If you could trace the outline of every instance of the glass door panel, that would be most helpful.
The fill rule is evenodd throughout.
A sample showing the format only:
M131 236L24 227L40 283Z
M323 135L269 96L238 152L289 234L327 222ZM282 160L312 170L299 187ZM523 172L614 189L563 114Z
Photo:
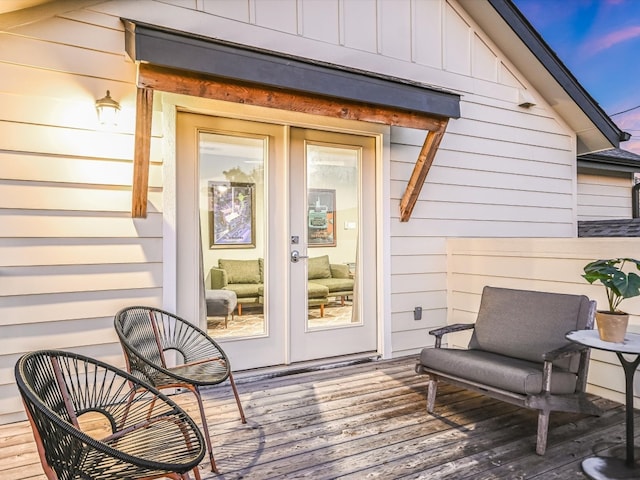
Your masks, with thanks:
M176 238L176 271L177 311L187 318L200 319L199 325L217 340L224 343L224 349L232 360L234 370L287 364L287 289L281 288L283 276L281 266L289 264L287 229L282 227L286 221L287 210L281 207L287 202L286 179L286 163L277 160L285 157L286 128L282 126L189 113L179 112L177 118L177 145L176 194L178 199L175 220Z
M290 289L291 361L300 361L365 352L376 351L377 345L376 285L375 166L375 139L368 137L291 128L290 187L290 224L291 238Z
M263 277L265 252L265 155L267 151L267 139L201 131L199 135L199 169L201 232L203 251L205 294L207 308L208 328L215 338L247 337L265 334L267 330L263 307L265 286Z
M306 152L307 218L308 272L307 294L308 302L307 329L318 329L358 323L357 312L353 307L358 238L359 212L359 170L361 155L361 147L336 146L317 143L306 143Z
M236 371L358 353L371 353L377 351L376 144L376 138L180 112L177 119L176 209L174 226L168 222L166 228L176 229L176 309L178 313L197 322L224 345Z

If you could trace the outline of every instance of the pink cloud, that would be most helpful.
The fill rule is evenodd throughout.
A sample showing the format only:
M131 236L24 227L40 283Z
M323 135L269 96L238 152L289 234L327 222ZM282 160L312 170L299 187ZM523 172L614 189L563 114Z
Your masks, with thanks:
M631 26L621 30L615 31L598 38L592 40L583 46L583 51L589 52L592 54L598 53L602 51L610 48L618 44L640 36L640 25L635 26Z
M620 148L640 155L640 140L637 140L633 138L627 142L623 142L620 144Z
M629 132L632 136L632 137L629 141L620 143L620 148L640 154L640 109L635 109L631 111L618 116L613 117L613 119L621 130Z

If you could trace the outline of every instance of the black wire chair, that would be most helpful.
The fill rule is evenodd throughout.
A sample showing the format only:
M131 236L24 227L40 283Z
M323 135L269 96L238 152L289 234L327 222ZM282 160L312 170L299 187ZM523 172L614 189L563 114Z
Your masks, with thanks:
M197 399L212 470L218 473L213 455L209 431L199 388L219 384L229 379L240 414L242 423L247 423L236 386L231 372L229 360L220 346L202 330L178 316L157 308L141 306L133 306L121 310L116 314L114 324L121 343L130 373L158 388L185 388L191 391Z
M176 404L156 389L145 384L126 372L95 359L68 352L53 350L43 350L24 354L15 365L15 377L33 432L44 473L49 480L90 479L94 480L170 478L187 480L191 469L199 480L198 465L204 457L204 444L202 435L194 421Z

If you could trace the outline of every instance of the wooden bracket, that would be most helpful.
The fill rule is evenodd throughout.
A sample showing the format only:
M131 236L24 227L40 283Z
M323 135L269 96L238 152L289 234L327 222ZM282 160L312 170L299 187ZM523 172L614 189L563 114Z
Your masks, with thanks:
M300 92L283 90L262 85L249 84L210 76L141 63L138 67L138 86L132 217L146 217L149 158L153 95L153 90L168 92L311 114L427 130L427 136L400 204L400 221L407 222L410 217L447 126L448 119L412 112L353 102Z
M440 143L444 134L448 123L448 119L441 121L439 128L428 132L405 191L400 203L400 221L404 222L408 221L418 198L432 164Z
M132 218L146 218L147 214L148 185L149 171L150 148L153 102L153 89L147 88L137 88L135 142L133 168L132 199Z

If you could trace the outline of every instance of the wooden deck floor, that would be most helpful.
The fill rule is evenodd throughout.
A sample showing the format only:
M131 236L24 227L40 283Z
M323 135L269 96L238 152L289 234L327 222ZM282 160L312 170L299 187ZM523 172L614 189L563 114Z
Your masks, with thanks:
M535 455L536 417L534 412L442 384L436 403L438 416L427 415L425 408L425 380L413 372L414 357L306 372L268 379L253 380L238 378L238 385L248 421L242 426L228 385L204 390L216 461L221 472L219 476L210 472L206 460L200 466L204 478L240 479L303 478L314 479L474 479L585 479L580 469L581 460L596 453L623 454L624 432L624 408L620 404L598 398L597 402L605 411L600 418L552 412L548 451L544 457ZM0 463L4 479L44 479L28 423L22 422L0 427ZM199 421L195 404L189 393L173 397Z

